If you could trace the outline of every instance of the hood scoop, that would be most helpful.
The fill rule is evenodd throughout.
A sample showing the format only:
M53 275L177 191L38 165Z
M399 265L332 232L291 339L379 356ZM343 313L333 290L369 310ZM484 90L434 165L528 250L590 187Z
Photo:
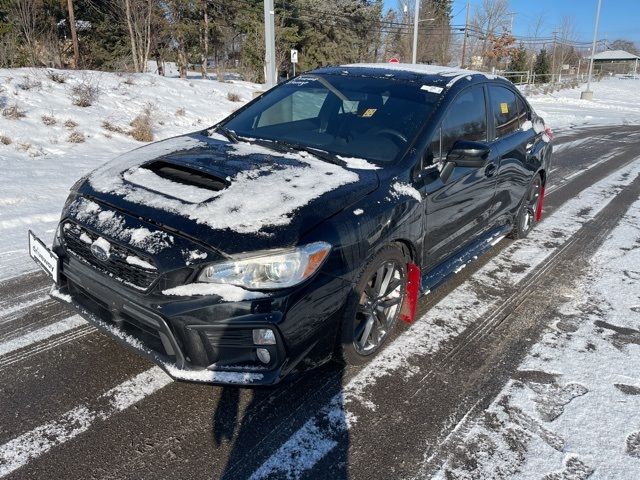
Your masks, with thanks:
M229 184L226 180L208 172L160 160L126 171L123 176L124 180L132 184L160 194L190 203L202 203L216 196L218 192L226 188Z

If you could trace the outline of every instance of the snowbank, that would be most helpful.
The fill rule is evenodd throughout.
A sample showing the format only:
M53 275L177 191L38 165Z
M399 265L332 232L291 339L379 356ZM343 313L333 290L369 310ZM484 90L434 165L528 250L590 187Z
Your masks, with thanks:
M554 93L533 95L527 97L532 106L545 120L548 125L554 130L558 130L578 127L628 124L640 124L640 97L637 93L640 88L640 79L621 79L613 77L591 84L591 89L594 93L593 101L581 100L580 95L586 87L586 83L574 89L564 89Z
M154 138L158 140L205 128L219 121L251 98L260 85L240 81L220 82L190 76L189 80L162 77L152 74L123 74L88 71L66 71L24 68L20 69L0 69L0 110L15 108L13 117L0 116L0 270L0 280L35 269L27 254L26 231L30 228L46 242L50 242L69 188L80 177L111 158L145 144L128 135L131 120L150 107ZM79 85L93 89L96 94L91 106L80 107L73 104L72 90ZM228 92L238 94L242 102L233 102L227 99ZM84 142L74 143L69 139L76 131L75 139L84 137Z

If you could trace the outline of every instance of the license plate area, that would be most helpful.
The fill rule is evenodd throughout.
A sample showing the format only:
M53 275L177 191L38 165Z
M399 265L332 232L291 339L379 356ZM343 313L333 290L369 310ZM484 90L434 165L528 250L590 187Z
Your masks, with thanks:
M56 284L58 283L59 273L59 257L49 249L30 229L28 233L29 243L29 253L31 257L40 267L43 270L54 280Z

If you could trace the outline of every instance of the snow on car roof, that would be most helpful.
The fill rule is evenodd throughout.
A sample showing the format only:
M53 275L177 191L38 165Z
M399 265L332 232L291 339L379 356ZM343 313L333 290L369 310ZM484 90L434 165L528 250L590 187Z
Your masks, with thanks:
M488 79L504 78L497 75L473 70L469 70L460 68L437 65L397 63L357 63L353 64L340 65L343 68L351 67L358 68L395 71L409 73L421 74L426 76L430 76L452 78L445 86L450 87L460 79L465 78L471 80L473 75L481 75Z
M355 63L353 64L340 65L343 67L352 67L376 69L396 70L427 75L434 75L451 77L461 75L485 74L478 71L468 70L459 68L436 65L418 64L396 63Z

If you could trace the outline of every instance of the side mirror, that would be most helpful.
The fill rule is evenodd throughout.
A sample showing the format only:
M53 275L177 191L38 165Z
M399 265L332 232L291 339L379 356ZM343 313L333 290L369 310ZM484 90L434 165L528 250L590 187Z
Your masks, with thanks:
M457 166L466 167L474 167L479 168L485 165L491 149L484 143L471 141L460 140L455 142L452 148L446 156L447 163L453 163Z

